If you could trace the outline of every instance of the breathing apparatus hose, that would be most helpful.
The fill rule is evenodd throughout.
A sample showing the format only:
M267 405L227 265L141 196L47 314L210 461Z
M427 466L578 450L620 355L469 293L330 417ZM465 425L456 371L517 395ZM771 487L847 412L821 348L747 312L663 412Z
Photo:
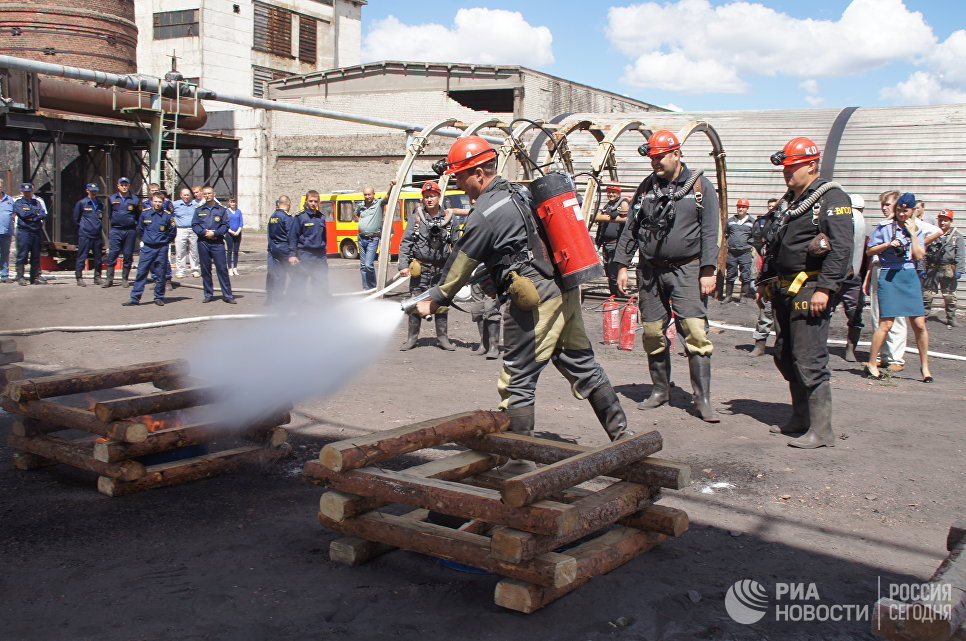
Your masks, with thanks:
M835 182L827 182L820 186L810 195L792 210L786 210L783 214L790 218L796 217L804 213L813 207L816 202L827 192L834 188L842 189L841 185ZM783 202L786 202L783 197Z

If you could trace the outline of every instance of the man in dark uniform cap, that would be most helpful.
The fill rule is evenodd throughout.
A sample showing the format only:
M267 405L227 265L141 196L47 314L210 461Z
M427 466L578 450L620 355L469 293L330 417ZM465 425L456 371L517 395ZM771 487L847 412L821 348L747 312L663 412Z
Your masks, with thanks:
M320 295L328 295L327 235L325 214L320 210L320 196L318 191L311 190L306 193L304 209L297 214L289 227L290 241L295 251L298 281L302 289L298 296L309 296L310 300Z
M109 245L106 274L107 278L103 287L108 288L113 285L117 256L123 256L122 269L123 286L129 286L129 275L133 262L133 255L137 237L137 230L139 215L141 211L141 201L134 195L130 193L130 182L128 178L122 177L117 180L118 191L110 197L108 203L110 220Z
M30 268L30 284L47 284L41 276L40 263L40 255L44 221L48 215L43 203L33 195L33 184L26 182L21 184L22 197L14 201L13 208L14 213L18 219L16 238L17 253L16 258L17 282L21 285L27 285L24 275L26 264L29 256Z
M101 282L100 274L103 256L103 242L102 229L104 213L104 205L96 198L100 187L95 183L90 183L86 185L87 195L75 204L73 215L78 228L78 246L75 267L75 274L77 285L82 287L86 286L83 280L83 270L89 253L92 254L92 259L94 274L94 284L98 286Z
M832 405L827 340L834 297L849 273L853 246L853 220L850 198L839 186L819 177L820 152L816 144L808 138L798 137L788 142L782 150L771 157L772 164L781 165L788 192L779 200L777 225L772 228L758 290L758 301L770 295L778 328L774 359L779 370L789 384L792 401L792 418L785 426L772 428L772 432L800 436L787 444L801 448L833 447L835 437L832 427Z
M452 250L452 216L440 207L441 191L436 181L428 181L422 185L422 202L410 216L399 247L399 275L410 278L409 289L411 295L418 295L439 283L443 274L442 270ZM448 338L448 310L443 307L434 314L438 348L449 351L456 350ZM412 312L409 316L407 339L400 348L401 352L414 349L423 317Z
M224 237L228 229L228 212L215 200L215 190L207 184L202 190L204 202L196 208L191 228L198 236L199 257L204 294L203 303L213 302L212 262L214 264L224 303L236 304L231 288L228 270ZM170 268L168 262L166 268Z
M512 293L504 320L504 361L498 384L500 407L509 415L511 432L532 434L535 421L535 392L538 376L551 360L570 382L575 397L588 399L599 421L612 441L628 434L626 417L611 383L597 361L583 325L578 288L565 290L537 228L528 193L496 174L497 152L480 136L465 136L456 140L447 155L445 173L455 175L457 185L474 203L461 237L446 263L441 283L429 290L429 298L418 303L416 309L419 314L427 315L450 303L461 287L470 281L477 266L483 264L500 294ZM521 464L515 474L527 466Z
M149 200L152 206L151 210L141 212L138 217L137 233L142 237L142 243L136 276L130 295L130 299L121 306L138 306L145 287L149 272L153 273L155 279L154 304L163 307L166 281L165 272L168 264L166 257L170 244L176 236L177 228L174 214L165 210L163 194L156 193Z
M671 353L665 334L673 311L687 351L695 413L705 422L716 422L720 420L711 403L710 392L712 343L707 335L707 298L714 290L718 248L719 213L717 196L712 183L699 172L691 172L681 160L681 144L671 131L661 130L653 134L638 151L650 158L653 173L644 180L633 197L628 221L618 242L615 260L619 265L618 286L626 293L628 284L628 268L635 253L640 252L639 302L643 327L643 342L652 383L650 397L638 404L638 409L649 410L667 403L670 397Z

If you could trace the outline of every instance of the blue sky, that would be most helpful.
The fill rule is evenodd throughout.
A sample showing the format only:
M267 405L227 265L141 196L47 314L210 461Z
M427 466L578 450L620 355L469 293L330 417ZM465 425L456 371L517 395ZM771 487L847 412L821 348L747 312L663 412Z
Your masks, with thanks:
M524 66L659 105L691 111L718 110L829 108L966 102L966 2L959 0L819 0L813 2L708 0L662 0L636 3L557 1L430 2L421 0L371 0L363 9L363 61L390 59L511 64Z

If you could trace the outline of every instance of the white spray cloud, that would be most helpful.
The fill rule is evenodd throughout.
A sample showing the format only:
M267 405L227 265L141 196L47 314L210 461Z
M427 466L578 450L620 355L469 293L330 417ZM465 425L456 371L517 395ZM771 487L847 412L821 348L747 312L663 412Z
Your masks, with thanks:
M218 325L202 338L189 357L190 375L209 385L227 388L229 392L221 401L205 408L218 423L242 426L274 412L280 407L310 398L319 398L332 394L349 383L380 357L403 315L398 303L379 301L336 303L329 298L321 308L300 310L230 325Z
M754 2L732 1L715 7L707 0L678 0L673 2L650 2L608 9L609 33L618 49L633 60L625 70L623 81L637 87L675 90L689 93L720 92L738 93L747 91L749 84L743 77L751 75L786 75L814 78L859 74L896 61L904 62L926 54L935 46L936 38L921 13L908 10L902 0L853 0L837 20L799 19Z
M386 60L401 60L495 64L510 64L539 68L553 63L552 34L548 27L530 25L519 12L481 8L470 8L457 10L452 27L434 23L405 24L393 15L375 22L363 42L362 57L365 61Z

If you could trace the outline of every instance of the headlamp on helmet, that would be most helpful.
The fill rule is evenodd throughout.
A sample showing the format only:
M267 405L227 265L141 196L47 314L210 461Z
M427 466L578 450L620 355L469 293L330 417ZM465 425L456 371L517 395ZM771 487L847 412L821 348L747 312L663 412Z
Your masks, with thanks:
M773 165L780 166L788 166L802 164L807 162L820 160L820 153L818 147L812 140L806 137L797 137L787 142L782 150L771 155L770 159Z

